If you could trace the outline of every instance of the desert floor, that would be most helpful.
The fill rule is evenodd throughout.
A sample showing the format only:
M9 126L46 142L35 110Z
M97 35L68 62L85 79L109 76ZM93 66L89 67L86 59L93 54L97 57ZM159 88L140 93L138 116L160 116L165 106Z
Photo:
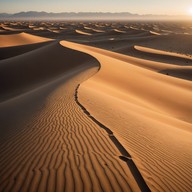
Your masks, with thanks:
M90 22L34 21L0 21L0 191L79 191L107 191L121 191L188 192L192 192L192 26L191 22Z

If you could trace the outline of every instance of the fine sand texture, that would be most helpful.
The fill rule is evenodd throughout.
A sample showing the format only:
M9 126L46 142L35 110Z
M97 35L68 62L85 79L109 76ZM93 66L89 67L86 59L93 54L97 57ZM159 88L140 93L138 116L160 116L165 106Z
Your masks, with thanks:
M192 142L191 138L192 134L191 125L192 105L191 101L192 95L192 86L191 82L176 78L174 78L149 70L142 66L138 67L137 62L144 64L149 62L131 58L123 55L95 48L67 42L61 42L65 46L85 52L97 58L101 65L100 71L94 77L83 83L80 89L80 101L94 117L102 122L119 136L117 137L127 150L132 152L133 158L144 177L148 175L146 180L152 191L161 191L161 185L167 190L174 191L180 190L190 191L191 187L191 183L186 181L192 181L190 174L192 170L189 167L192 157L192 152L191 147ZM182 189L180 182L186 183ZM168 186L172 183L172 187Z
M87 192L94 191L153 192L192 192L192 69L192 26L190 22L129 22L88 22L36 21L0 21L0 191L68 191Z

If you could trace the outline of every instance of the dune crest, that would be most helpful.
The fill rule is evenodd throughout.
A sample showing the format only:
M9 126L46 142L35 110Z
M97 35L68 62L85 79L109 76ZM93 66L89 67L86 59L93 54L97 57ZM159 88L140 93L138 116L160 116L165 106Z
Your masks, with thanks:
M190 56L178 54L179 53L173 53L165 51L154 49L146 47L138 46L134 46L135 49L143 52L156 54L161 55L167 55L177 57L179 57L191 60L192 62L192 58Z
M79 30L76 30L76 31L78 34L87 35L89 36L93 34L89 33Z
M0 47L8 47L22 45L38 43L43 42L52 41L52 39L41 37L36 36L32 35L22 32L23 33L16 34L4 35L0 35Z

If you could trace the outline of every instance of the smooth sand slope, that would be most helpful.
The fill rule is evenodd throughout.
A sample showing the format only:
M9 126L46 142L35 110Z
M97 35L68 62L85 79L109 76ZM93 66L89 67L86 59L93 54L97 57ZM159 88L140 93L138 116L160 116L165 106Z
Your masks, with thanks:
M32 51L1 61L0 65L2 73L7 75L3 80L3 87L1 91L2 95L8 95L7 97L3 97L4 101L0 103L0 119L1 123L0 136L0 191L140 191L141 187L137 182L126 162L119 157L122 155L118 148L110 138L107 132L91 119L77 103L77 91L78 85L93 75L98 71L99 64L92 56L65 48L56 42ZM10 88L12 91L10 96Z
M35 36L22 32L23 33L16 34L4 35L0 35L0 47L8 47L22 45L37 43L49 41L53 40L51 39L40 37Z
M93 34L89 33L79 30L76 30L77 33L83 35L88 35L89 36Z
M126 48L126 54L127 53L131 54L133 56L127 56L121 55L117 56L123 61L126 61L132 64L161 73L172 76L184 79L191 80L192 80L192 58L189 56L181 54L176 53L172 53L165 51L138 46L133 46L135 47ZM125 51L120 50L122 51L120 52L125 52Z
M179 57L192 60L192 58L188 56L179 54L177 53L172 53L168 52L155 49L145 47L139 46L134 46L135 49L142 52L155 54L158 55L162 55L175 57Z
M192 82L181 79L175 78L165 75L134 65L133 58L129 61L129 57L123 55L92 47L63 41L61 44L70 48L87 53L97 58L101 65L100 72L81 85L79 93L80 95L80 101L94 117L112 130L119 140L131 154L148 185L152 191L188 191L192 190L191 179L192 166L191 168L192 154L191 146L192 128L191 122L192 108Z
M8 58L23 54L36 49L41 47L50 43L50 41L46 42L38 43L23 45L16 46L6 47L0 47L0 52L1 52L0 56L0 60L4 59L8 59Z

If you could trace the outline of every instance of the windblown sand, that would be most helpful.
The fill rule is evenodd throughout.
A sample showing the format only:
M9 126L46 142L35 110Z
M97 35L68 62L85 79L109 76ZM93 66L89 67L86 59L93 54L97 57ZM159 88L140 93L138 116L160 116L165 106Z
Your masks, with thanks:
M20 22L1 22L0 27L0 169L0 191L127 191L179 191L192 192L192 65L192 23L145 22L141 23L111 22L25 22Z

